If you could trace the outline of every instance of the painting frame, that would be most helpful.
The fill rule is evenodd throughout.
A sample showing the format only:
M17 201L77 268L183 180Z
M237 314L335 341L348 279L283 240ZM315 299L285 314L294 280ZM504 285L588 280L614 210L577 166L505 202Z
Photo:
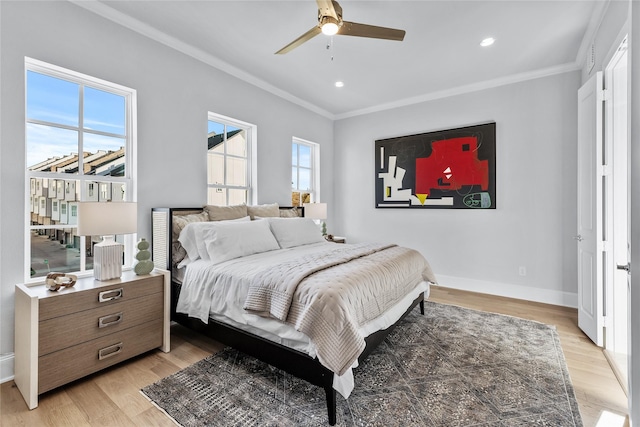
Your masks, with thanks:
M486 122L481 124L375 140L375 207L382 209L394 208L415 209L496 209L496 122Z

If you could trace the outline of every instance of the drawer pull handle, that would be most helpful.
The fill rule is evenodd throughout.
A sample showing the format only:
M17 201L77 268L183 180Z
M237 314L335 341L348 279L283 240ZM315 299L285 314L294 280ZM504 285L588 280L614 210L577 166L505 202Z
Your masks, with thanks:
M99 318L99 328L101 328L109 326L113 326L119 324L123 319L123 314L124 313L120 312L118 313L105 316Z
M115 344L99 350L98 354L99 358L99 360L102 360L116 355L122 352L123 347L123 343L121 342L116 344Z
M101 292L99 294L99 302L104 302L111 301L119 299L123 297L123 288L119 288Z

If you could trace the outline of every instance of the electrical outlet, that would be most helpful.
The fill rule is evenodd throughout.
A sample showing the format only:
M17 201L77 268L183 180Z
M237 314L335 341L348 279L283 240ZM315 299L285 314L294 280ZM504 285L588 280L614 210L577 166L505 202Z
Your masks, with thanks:
M527 274L526 267L524 266L520 266L519 269L519 275L522 276L526 276Z

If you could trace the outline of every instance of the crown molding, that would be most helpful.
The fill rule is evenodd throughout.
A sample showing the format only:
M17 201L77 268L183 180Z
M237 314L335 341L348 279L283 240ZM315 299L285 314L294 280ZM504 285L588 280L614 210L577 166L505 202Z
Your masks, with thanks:
M573 62L566 64L523 73L515 74L495 79L480 82L425 94L375 106L342 114L336 115L334 120L338 120L371 113L402 107L460 95L517 83L560 74L576 71L582 69L579 64Z
M587 58L587 53L590 48L591 43L594 39L601 25L610 4L610 0L595 2L594 9L577 53L575 62L583 67L585 66Z

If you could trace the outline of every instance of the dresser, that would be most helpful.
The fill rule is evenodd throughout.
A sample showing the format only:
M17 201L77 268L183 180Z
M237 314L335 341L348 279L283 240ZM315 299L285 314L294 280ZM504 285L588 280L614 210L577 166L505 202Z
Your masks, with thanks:
M38 406L38 395L158 347L165 352L170 351L170 312L169 275L167 271L157 269L150 274L138 276L131 271L124 271L121 278L98 282L92 277L80 278L73 287L63 288L56 292L47 290L44 284L16 284L15 304L15 382L30 409Z

